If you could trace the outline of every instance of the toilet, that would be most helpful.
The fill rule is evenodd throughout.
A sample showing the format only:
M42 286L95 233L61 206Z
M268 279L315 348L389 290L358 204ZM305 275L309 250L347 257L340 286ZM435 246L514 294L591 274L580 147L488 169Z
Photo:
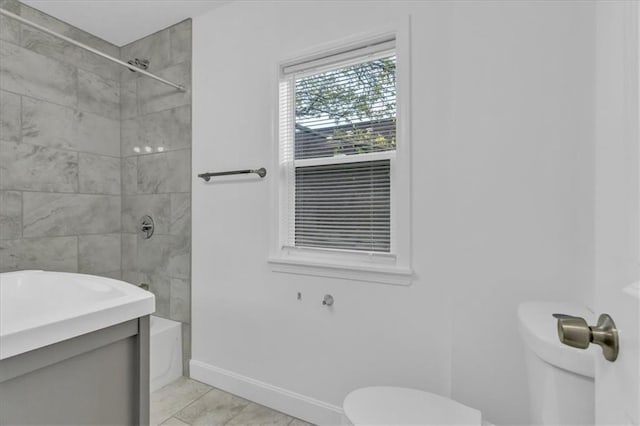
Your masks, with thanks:
M594 425L594 356L596 349L579 350L561 344L558 338L556 321L552 313L563 313L583 317L590 323L594 323L594 314L585 307L575 304L551 302L525 302L518 306L518 327L525 344L525 357L530 395L531 424L542 425ZM397 387L376 386L358 389L348 394L343 403L343 424L355 426L364 425L486 425L480 411L444 397L421 390Z
M468 425L480 426L482 422L480 411L466 406L450 399L424 391L407 388L379 386L358 389L348 394L343 403L343 424L356 426L365 425Z
M553 312L583 317L590 324L595 323L595 315L584 306L568 303L546 302L525 302L518 306L518 320L520 332L525 344L525 360L527 368L530 399L531 424L542 425L593 425L595 421L594 407L595 403L595 391L594 380L595 358L598 349L592 346L585 351L564 345L558 339L556 319L552 317Z

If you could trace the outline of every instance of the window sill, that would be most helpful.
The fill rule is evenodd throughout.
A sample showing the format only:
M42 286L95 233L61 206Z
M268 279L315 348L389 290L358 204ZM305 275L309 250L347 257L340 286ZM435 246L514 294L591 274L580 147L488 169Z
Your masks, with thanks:
M392 285L408 286L412 283L413 273L412 269L388 265L383 266L369 265L365 265L357 263L337 263L314 261L306 259L297 259L286 257L270 257L268 261L273 272L322 277L369 282Z

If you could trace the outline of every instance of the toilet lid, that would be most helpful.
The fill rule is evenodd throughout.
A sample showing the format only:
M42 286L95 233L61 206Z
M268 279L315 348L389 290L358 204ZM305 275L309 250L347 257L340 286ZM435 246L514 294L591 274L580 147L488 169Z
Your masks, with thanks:
M481 425L481 415L479 411L449 399L427 392L408 388L388 387L368 387L355 390L345 397L343 407L345 415L353 425L477 425Z

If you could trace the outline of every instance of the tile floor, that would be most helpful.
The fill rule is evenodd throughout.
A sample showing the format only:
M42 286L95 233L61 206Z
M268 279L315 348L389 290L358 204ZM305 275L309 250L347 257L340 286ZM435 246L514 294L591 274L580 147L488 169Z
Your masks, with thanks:
M156 391L151 394L150 421L151 425L179 426L190 425L208 425L212 426L225 425L229 426L252 425L297 426L312 426L310 424L282 413L214 388L205 384L186 378L180 378L174 382Z

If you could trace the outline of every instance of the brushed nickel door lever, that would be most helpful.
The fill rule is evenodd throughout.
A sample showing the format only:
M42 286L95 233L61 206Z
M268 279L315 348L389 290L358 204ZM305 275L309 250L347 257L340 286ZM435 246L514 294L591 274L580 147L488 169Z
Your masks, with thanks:
M619 352L619 342L618 331L612 318L607 314L601 314L598 319L597 325L593 326L589 326L583 318L569 315L556 313L552 316L557 319L557 330L559 339L563 344L580 349L587 349L592 342L602 347L603 356L607 360L612 362L616 360Z

